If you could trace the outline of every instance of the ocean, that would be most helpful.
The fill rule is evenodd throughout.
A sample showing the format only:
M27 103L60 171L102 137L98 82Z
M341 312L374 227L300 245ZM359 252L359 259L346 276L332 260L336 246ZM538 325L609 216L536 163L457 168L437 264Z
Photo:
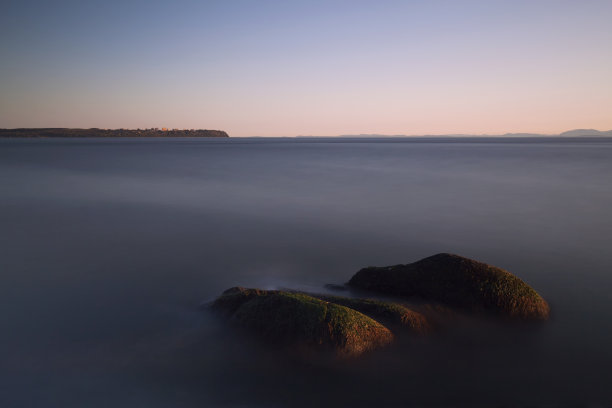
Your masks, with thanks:
M612 295L612 138L231 138L227 139L1 139L0 148L0 406L5 407L375 407L394 406L437 407L587 407L612 405ZM232 286L325 291L326 283L344 284L360 267L409 263L440 252L456 253L507 269L535 288L551 304L552 318L542 325L458 325L426 338L407 339L390 348L349 361L325 362L295 359L237 334L201 306Z

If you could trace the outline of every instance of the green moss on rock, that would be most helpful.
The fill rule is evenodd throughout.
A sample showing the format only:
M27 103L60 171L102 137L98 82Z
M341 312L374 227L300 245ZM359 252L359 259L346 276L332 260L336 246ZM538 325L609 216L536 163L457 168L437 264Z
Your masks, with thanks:
M240 288L236 287L226 291L212 304L212 308L226 314L233 322L259 335L268 341L281 344L304 345L322 350L330 350L340 356L355 356L390 343L393 339L393 335L386 327L369 317L353 309L304 294L291 292Z
M399 303L383 301L374 299L361 299L338 296L318 294L310 295L322 300L344 306L358 311L378 321L391 325L405 327L416 333L425 333L431 330L431 325L427 318L422 314L411 309Z
M411 264L382 267L369 267L361 270L351 278L348 284L353 287L401 296L414 296L469 310L484 310L512 318L544 320L548 318L550 311L548 303L532 288L519 278L500 268L456 255L443 253L426 258Z

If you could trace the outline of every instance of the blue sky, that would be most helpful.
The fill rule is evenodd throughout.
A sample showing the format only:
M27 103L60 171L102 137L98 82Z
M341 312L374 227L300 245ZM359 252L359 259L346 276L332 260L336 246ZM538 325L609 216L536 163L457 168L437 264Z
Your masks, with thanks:
M331 135L349 133L415 134L532 132L553 133L577 127L612 128L612 1L276 1L38 1L6 2L0 15L0 127L162 127L223 129L236 136Z

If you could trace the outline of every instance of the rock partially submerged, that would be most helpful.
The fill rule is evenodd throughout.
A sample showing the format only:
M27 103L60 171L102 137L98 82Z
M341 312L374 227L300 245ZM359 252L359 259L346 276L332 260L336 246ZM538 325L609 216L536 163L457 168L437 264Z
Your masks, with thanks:
M421 298L425 300L441 302L450 306L472 311L485 311L511 318L529 320L543 320L548 318L550 311L548 303L532 288L523 281L509 272L497 267L456 255L441 253L410 264L384 267L370 267L362 269L353 276L349 282L349 286L388 294Z
M211 307L236 324L257 334L269 343L297 347L305 346L316 350L329 351L340 357L357 356L365 352L385 346L393 341L394 336L389 327L398 335L401 330L420 334L430 332L433 321L442 324L459 315L453 309L491 313L507 318L526 320L545 320L550 312L547 302L533 289L519 278L500 268L453 254L438 254L411 264L385 267L369 267L361 270L351 278L347 286L399 296L418 298L427 303L418 305L416 311L402 303L371 299L361 299L325 294L313 294L289 290L264 290L235 287L227 290L212 303Z
M429 332L432 328L430 323L424 315L409 308L401 304L393 302L389 302L373 299L361 299L338 296L316 294L312 294L313 297L350 308L358 311L390 327L400 327L405 328L414 333L423 334Z
M325 288L330 290L337 291L345 291L349 289L344 285L341 285L329 283L325 285Z
M393 334L384 325L354 309L304 294L285 291L250 289L236 287L227 290L212 304L212 308L223 313L240 326L251 330L270 342L298 346L303 345L320 350L329 350L341 357L357 356L363 353L389 344L393 339Z

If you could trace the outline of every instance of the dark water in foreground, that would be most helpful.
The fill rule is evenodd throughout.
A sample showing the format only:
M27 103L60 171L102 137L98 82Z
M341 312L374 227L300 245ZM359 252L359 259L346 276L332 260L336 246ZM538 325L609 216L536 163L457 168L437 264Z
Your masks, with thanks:
M0 140L0 407L378 406L612 406L612 353L612 139L431 140L263 139L195 140L90 140ZM408 339L392 348L357 360L333 365L295 361L236 337L197 306L230 286L289 287L319 290L325 283L343 283L362 266L407 263L438 252L454 252L507 268L531 284L552 304L553 318L540 328L454 327L448 333L425 340Z

